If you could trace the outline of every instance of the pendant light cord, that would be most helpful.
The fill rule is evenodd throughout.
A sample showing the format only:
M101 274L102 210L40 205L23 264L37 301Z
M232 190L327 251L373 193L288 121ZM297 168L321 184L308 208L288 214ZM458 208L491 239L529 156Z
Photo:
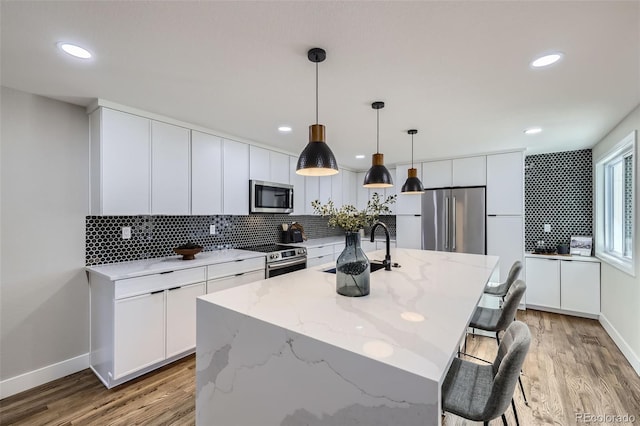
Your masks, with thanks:
M377 114L377 153L379 153L379 109L376 110Z
M414 168L414 142L413 140L414 136L413 134L411 135L412 141L412 167L410 168Z
M318 124L318 83L318 62L316 62L316 124Z

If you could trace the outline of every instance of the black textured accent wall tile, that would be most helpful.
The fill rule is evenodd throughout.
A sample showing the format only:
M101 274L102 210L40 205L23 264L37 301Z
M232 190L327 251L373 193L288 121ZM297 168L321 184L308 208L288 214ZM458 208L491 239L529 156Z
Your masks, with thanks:
M307 238L318 238L343 235L341 228L331 228L327 226L327 219L317 216L266 215L232 216L228 215L198 216L86 216L86 266L101 264L170 256L175 255L173 248L188 242L196 243L203 246L205 251L244 247L281 242L280 224L298 222L303 225ZM381 216L380 220L387 224L391 234L395 235L396 224L395 215ZM132 238L124 241L121 236L121 227L132 227ZM216 225L216 235L209 235L209 225Z
M547 248L555 248L559 242L568 243L571 236L593 236L592 150L580 150L525 156L525 251L532 251L536 246L538 241L544 241ZM551 224L551 233L544 233L544 224Z

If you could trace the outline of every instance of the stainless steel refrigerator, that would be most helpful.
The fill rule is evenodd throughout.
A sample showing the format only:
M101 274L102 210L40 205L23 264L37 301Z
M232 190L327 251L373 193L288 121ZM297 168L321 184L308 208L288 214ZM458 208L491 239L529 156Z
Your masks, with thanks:
M459 188L426 190L422 197L422 249L477 254L486 254L486 208L485 187L469 187L467 188Z

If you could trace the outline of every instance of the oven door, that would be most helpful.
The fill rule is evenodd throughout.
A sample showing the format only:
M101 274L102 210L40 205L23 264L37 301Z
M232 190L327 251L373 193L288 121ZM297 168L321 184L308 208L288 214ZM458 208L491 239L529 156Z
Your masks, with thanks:
M293 186L288 184L281 184L255 180L250 180L250 213L291 213L293 210Z
M307 260L306 257L290 260L275 262L267 264L267 278L269 278L303 269L305 269Z

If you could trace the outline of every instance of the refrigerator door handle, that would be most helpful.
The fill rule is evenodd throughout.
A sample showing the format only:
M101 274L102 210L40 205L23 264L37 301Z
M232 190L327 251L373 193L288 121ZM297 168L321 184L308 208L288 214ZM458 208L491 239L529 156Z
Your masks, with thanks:
M449 250L449 201L449 197L445 197L445 249Z
M455 195L452 199L453 202L452 207L452 251L456 251L456 229L457 225L456 220L456 199Z

